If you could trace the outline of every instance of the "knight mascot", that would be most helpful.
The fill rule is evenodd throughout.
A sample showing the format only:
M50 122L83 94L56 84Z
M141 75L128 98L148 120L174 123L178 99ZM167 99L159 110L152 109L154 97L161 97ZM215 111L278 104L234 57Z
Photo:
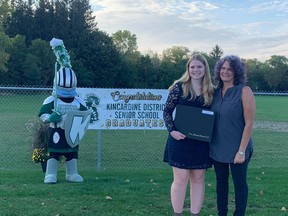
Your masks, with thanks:
M47 167L44 180L44 183L51 184L57 183L57 175L59 159L61 156L65 156L66 172L66 180L72 182L83 182L83 177L77 172L77 165L79 144L83 137L90 121L91 111L87 109L84 101L78 96L76 91L77 81L76 75L71 66L70 58L62 40L54 38L49 42L56 56L57 60L55 64L55 71L53 89L52 95L45 99L40 110L38 115L44 123L49 123L51 128L51 133L49 136L49 145L48 143L49 158L47 162Z

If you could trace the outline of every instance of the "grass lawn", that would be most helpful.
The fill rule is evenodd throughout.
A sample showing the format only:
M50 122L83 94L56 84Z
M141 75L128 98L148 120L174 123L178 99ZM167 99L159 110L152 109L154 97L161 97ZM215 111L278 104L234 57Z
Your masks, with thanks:
M77 216L81 215L102 216L142 215L149 216L157 216L172 215L172 209L170 201L170 187L172 180L172 169L162 162L164 148L167 135L167 131L129 131L111 130L101 131L89 130L80 147L78 169L86 181L82 184L65 182L65 169L64 164L60 164L58 175L59 184L47 185L43 183L44 175L41 171L40 165L31 163L31 142L30 135L26 127L28 121L37 117L38 111L47 94L39 94L39 92L22 94L12 94L5 92L0 97L1 108L0 141L0 216ZM287 199L288 173L287 167L288 151L287 145L288 133L287 97L263 96L256 96L257 109L256 110L255 127L253 131L254 153L250 166L248 175L249 187L249 201L246 216L288 216L288 203ZM206 177L206 196L202 211L202 216L216 216L214 170L208 169ZM229 207L231 216L234 204L233 191L232 186L230 190ZM188 193L183 216L189 215L189 202ZM101 165L101 172L97 172L97 165Z
M83 183L74 183L66 182L64 177L65 173L62 169L58 174L59 183L51 185L43 184L43 175L40 171L20 171L16 172L8 171L0 171L1 178L0 183L0 208L1 216L28 216L37 215L70 216L89 215L112 216L136 215L155 216L172 215L172 209L170 201L170 187L172 180L172 173L170 168L160 169L119 170L105 171L98 173L94 171L85 170L81 172L85 180ZM249 201L246 216L280 216L288 215L288 211L281 210L283 207L288 208L287 194L288 180L287 182L288 173L287 169L278 169L263 168L259 169L249 169L248 179L249 183ZM202 211L203 216L216 215L215 198L215 187L214 172L211 168L206 175L206 195ZM234 205L233 188L230 188L229 207L231 216ZM188 187L183 215L189 215L189 206Z

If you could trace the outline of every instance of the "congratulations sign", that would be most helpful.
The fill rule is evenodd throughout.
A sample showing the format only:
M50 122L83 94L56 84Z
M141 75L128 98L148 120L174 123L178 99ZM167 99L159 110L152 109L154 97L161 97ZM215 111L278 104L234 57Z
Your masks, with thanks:
M150 129L155 130L157 129L166 130L163 118L163 110L168 94L168 90L146 89L120 89L78 88L77 91L79 95L85 102L87 107L91 109L92 111L90 123L87 129Z

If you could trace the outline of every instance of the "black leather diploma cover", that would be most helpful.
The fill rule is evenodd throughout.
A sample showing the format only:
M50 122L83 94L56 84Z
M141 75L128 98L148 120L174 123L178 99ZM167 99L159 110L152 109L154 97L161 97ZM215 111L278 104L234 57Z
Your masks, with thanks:
M176 111L175 115L174 124L177 130L178 131L184 134L187 138L194 139L206 142L210 142L212 138L214 122L215 117L214 112L208 109L203 108L199 108L185 105L181 105L179 103L176 107Z

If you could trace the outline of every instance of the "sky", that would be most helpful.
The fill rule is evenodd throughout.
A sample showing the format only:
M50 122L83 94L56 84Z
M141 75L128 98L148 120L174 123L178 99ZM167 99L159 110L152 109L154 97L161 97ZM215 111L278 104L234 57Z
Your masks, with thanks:
M147 53L151 51L161 54L163 50L177 46L187 47L191 51L197 51L209 53L217 45L224 51L224 55L228 55L233 54L245 59L256 59L263 62L269 59L273 55L280 55L288 58L288 0L269 1L261 0L210 0L202 1L180 0L90 0L90 4L96 18L98 29L111 35L119 30L127 30L136 35L137 39L138 50L143 54Z

